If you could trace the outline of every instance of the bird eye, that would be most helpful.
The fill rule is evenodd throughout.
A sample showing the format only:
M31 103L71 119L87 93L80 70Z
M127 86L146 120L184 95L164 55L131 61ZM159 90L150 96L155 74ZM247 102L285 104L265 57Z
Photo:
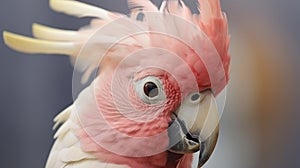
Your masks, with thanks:
M143 87L145 95L151 98L158 96L159 92L158 87L155 83L151 82L147 82L146 84L145 82L144 89Z
M134 83L134 87L136 91L136 92L143 102L144 102L148 104L155 104L160 102L165 101L166 97L162 81L158 78L153 76L148 76L144 78L139 80Z

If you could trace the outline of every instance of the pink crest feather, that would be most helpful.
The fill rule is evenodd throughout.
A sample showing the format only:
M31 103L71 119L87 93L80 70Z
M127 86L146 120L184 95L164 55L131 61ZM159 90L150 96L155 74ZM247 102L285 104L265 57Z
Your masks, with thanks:
M220 2L220 0L199 0L200 8L200 16L196 17L196 18L195 22L198 23L199 27L203 30L210 39L214 45L218 52L222 60L227 82L228 82L229 78L229 71L230 57L228 51L230 38L228 32L228 23L227 19L226 14L222 12Z

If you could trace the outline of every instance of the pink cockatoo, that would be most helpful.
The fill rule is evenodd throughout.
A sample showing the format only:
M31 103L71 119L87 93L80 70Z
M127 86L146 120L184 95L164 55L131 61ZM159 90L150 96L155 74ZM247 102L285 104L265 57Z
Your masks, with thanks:
M70 56L75 67L84 72L83 83L93 75L93 81L79 95L71 106L67 108L54 119L55 123L54 129L61 124L55 135L56 140L49 155L46 168L98 168L102 167L113 168L180 168L201 167L209 158L215 147L219 131L218 123L221 109L217 105L216 97L224 91L229 80L229 68L230 58L228 53L229 41L227 19L221 9L219 0L199 0L199 13L193 14L182 0L164 0L159 8L147 0L128 0L128 5L131 11L129 16L107 11L103 9L73 0L50 0L50 7L56 11L80 17L93 17L91 24L77 31L61 30L36 24L33 25L33 38L23 36L8 32L3 33L5 43L13 49L21 52L32 53L61 54Z

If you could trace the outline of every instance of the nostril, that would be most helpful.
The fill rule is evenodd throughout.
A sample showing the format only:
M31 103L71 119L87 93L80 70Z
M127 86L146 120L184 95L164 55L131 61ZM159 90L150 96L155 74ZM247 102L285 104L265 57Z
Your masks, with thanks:
M186 136L187 139L193 141L197 143L200 143L199 139L194 137L189 133L187 133Z
M194 101L198 100L200 97L200 96L197 92L195 95L194 93L191 97L191 100Z
M195 103L199 103L201 98L201 96L199 92L197 92L190 95L190 102L194 104Z

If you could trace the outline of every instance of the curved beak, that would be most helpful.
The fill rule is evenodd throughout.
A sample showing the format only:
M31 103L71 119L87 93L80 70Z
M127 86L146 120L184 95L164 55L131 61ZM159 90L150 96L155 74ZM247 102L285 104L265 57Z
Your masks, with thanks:
M172 123L171 123L168 131L169 137L169 151L179 154L192 153L199 152L198 166L199 168L204 165L211 155L216 145L218 139L219 131L219 118L217 104L213 95L208 89L207 91L201 92L198 100L193 100L190 98L194 95L187 96L182 103L180 107L177 111L173 113L172 118Z

